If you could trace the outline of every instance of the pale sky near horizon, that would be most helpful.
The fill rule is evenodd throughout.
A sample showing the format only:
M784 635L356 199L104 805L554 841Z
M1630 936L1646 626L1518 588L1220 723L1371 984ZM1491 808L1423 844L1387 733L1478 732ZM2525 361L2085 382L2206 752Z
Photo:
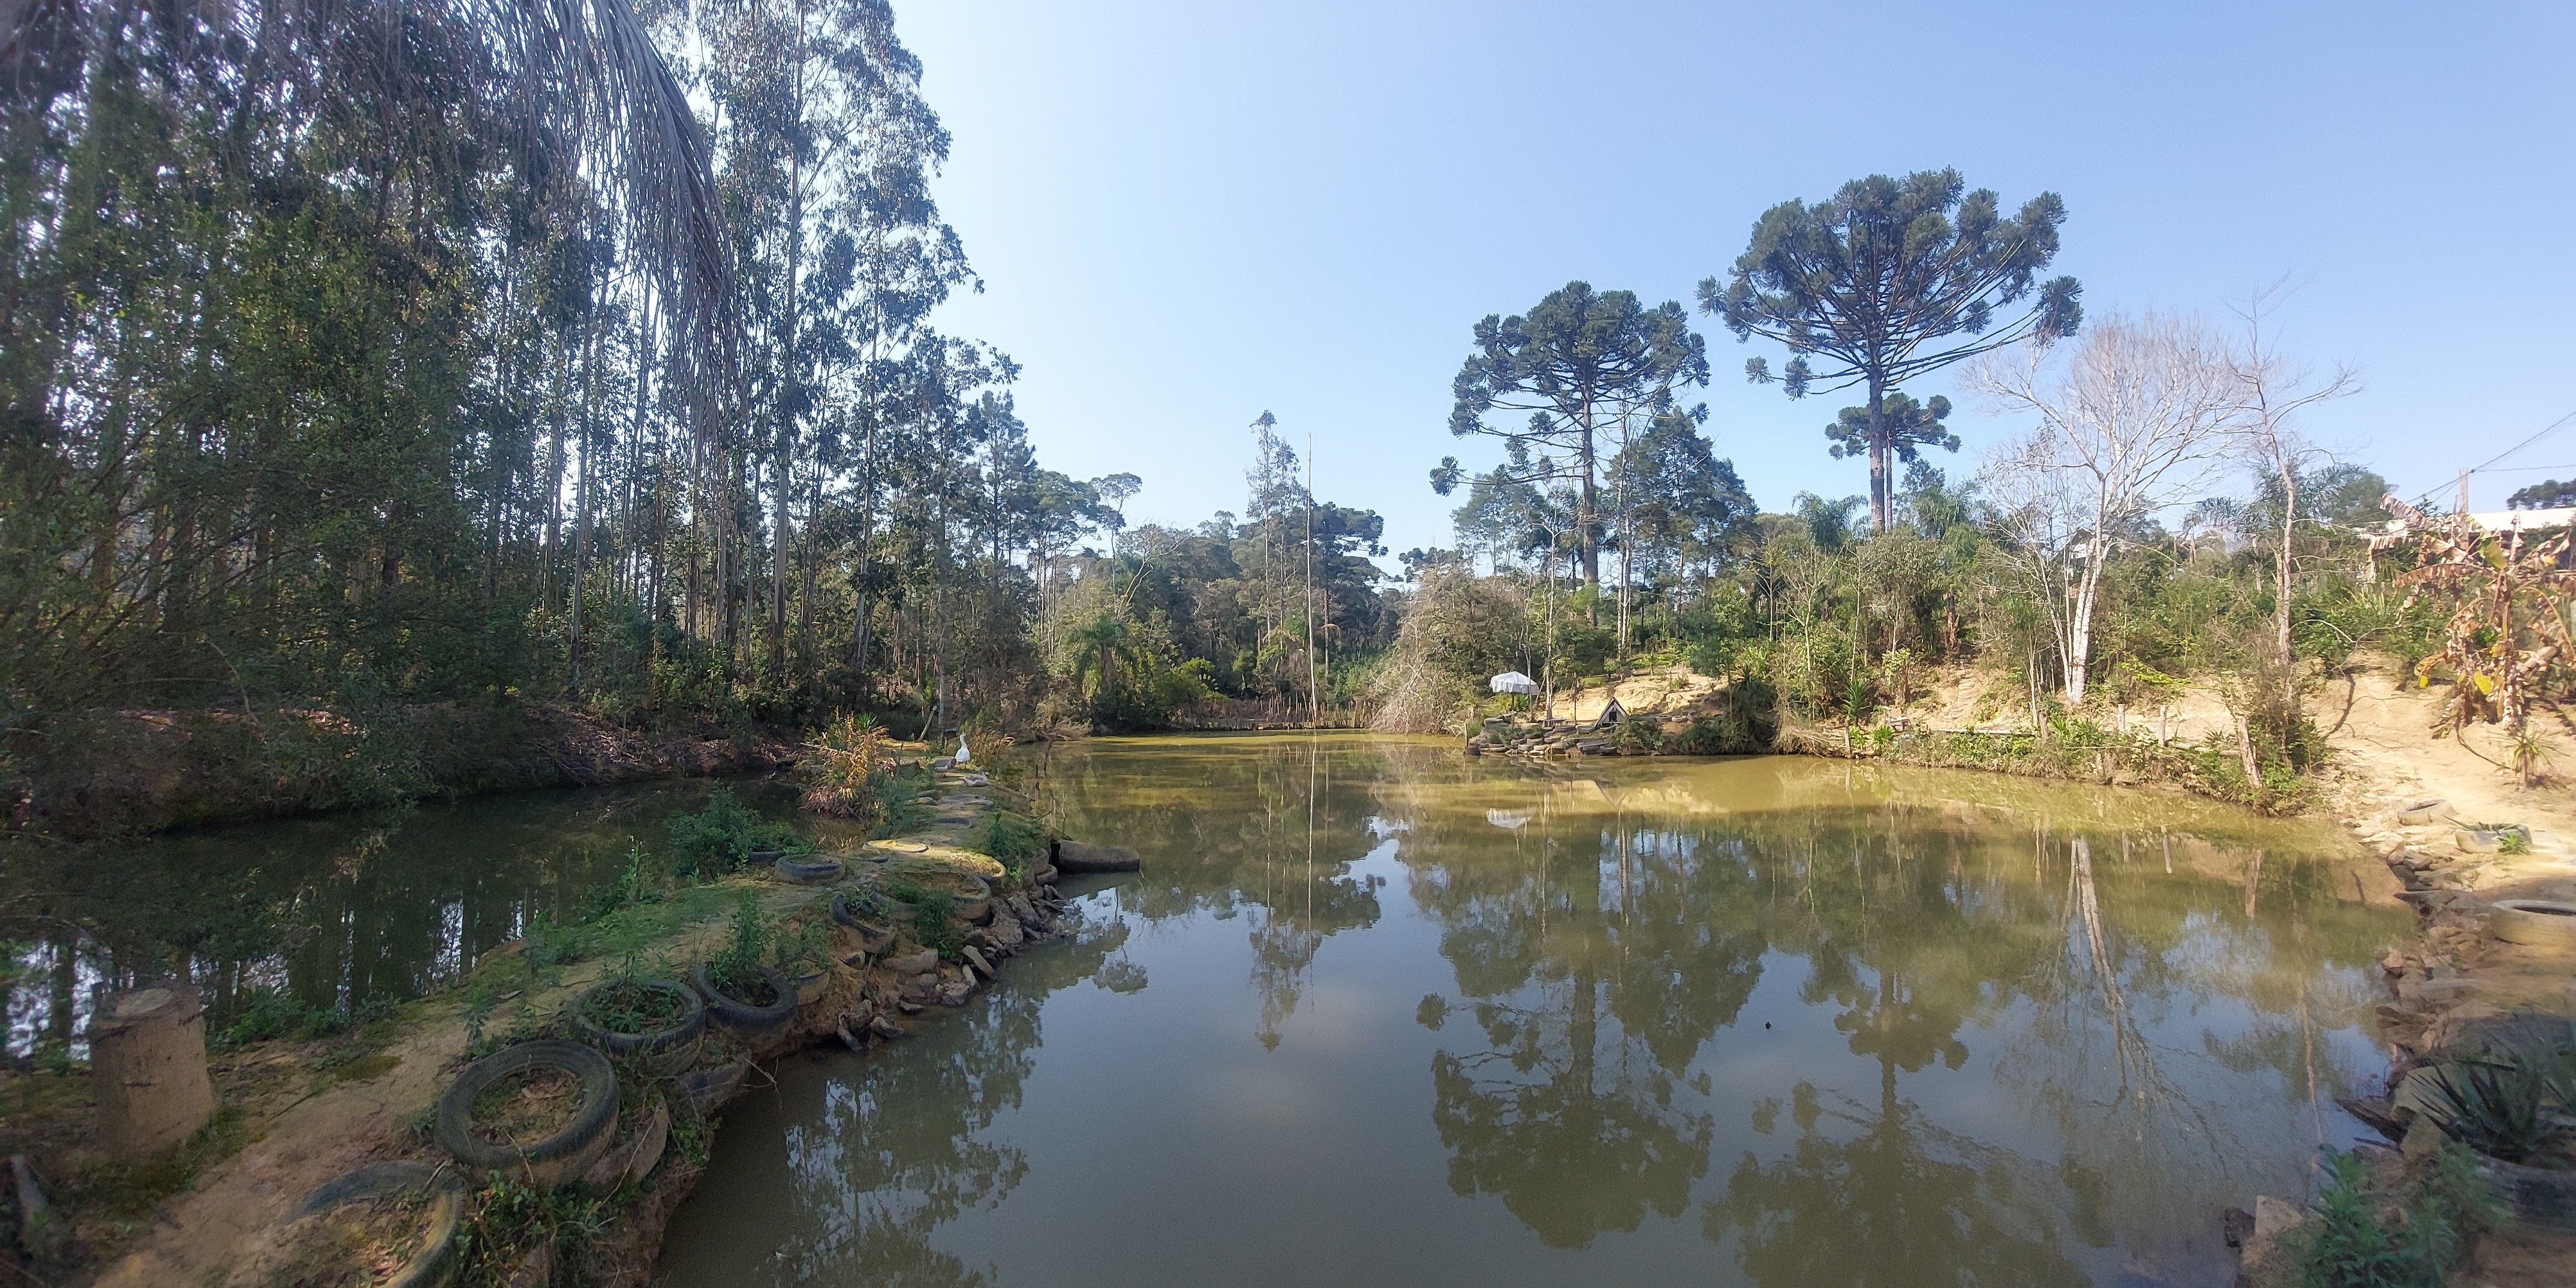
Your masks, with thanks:
M1267 408L1301 451L1312 434L1320 496L1383 513L1390 549L1451 544L1449 509L1425 478L1444 453L1485 468L1496 445L1449 436L1450 385L1482 315L1521 312L1572 278L1691 306L1695 283L1730 266L1763 208L1789 198L1821 199L1850 177L1950 166L2012 207L2046 189L2070 210L2055 271L2081 278L2088 316L2137 309L2210 312L2286 274L2300 285L2279 314L2289 348L2317 364L2357 366L2364 392L2318 411L2308 432L2414 493L2451 497L2454 478L2576 410L2576 386L2556 378L2575 339L2576 5L1851 3L1838 5L1436 3L897 0L898 32L925 63L925 92L955 138L936 193L987 289L946 306L942 326L996 344L1024 364L1015 396L1044 464L1074 475L1140 474L1130 521L1190 524L1243 505L1250 422ZM1745 345L1693 308L1712 357L1709 434L1767 510L1801 492L1865 493L1865 466L1827 458L1822 428L1849 396L1796 400L1742 379L1746 356L1785 357L1759 340ZM2576 420L2472 479L2477 509L2543 477L2576 478ZM1961 475L2015 424L1964 404L1951 420L1966 447L1938 462Z

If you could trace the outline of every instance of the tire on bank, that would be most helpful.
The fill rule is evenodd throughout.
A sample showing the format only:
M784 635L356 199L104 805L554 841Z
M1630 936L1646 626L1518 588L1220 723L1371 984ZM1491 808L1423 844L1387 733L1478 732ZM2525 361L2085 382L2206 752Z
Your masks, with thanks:
M2534 899L2504 899L2490 905L2488 930L2496 939L2558 954L2576 955L2576 903Z
M813 884L836 880L844 874L844 864L838 859L801 857L794 855L782 855L773 861L773 870L780 879L799 884Z
M863 952L871 956L881 955L894 944L896 926L917 916L917 911L910 906L882 895L869 896L861 891L837 895L831 902L831 915L835 922L853 931Z
M572 1010L574 1028L583 1041L613 1057L632 1060L652 1072L666 1074L687 1066L699 1048L706 1023L705 1005L694 988L673 980L624 980L604 982L581 995ZM677 1009L680 1018L670 1024L650 1031L626 1031L606 1025L593 1016L593 1002L612 1002L618 990L641 990L664 1000Z
M458 1264L453 1250L465 1205L465 1186L454 1170L410 1161L388 1161L361 1166L314 1189L290 1212L287 1222L264 1235L234 1282L345 1282L353 1276L373 1288L442 1288L453 1279Z
M467 1067L436 1105L434 1135L437 1143L466 1167L480 1174L500 1174L522 1179L544 1189L581 1176L610 1142L618 1115L620 1091L616 1075L606 1056L586 1044L560 1039L544 1039L510 1046ZM578 1100L562 1121L524 1140L518 1131L496 1140L478 1120L480 1098L523 1074L574 1079Z
M795 989L776 972L765 967L760 968L761 983L769 990L771 1001L764 1003L754 998L735 997L716 987L708 966L700 965L691 970L690 982L704 1000L708 1012L717 1023L743 1034L756 1036L778 1031L793 1019L799 1007Z

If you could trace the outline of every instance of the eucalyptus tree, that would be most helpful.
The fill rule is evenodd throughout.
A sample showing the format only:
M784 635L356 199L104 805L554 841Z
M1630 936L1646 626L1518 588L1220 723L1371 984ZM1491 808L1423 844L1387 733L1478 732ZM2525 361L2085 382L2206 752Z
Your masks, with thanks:
M1628 436L1653 417L1673 408L1678 390L1709 381L1704 340L1689 328L1685 312L1676 301L1646 308L1631 291L1599 292L1579 280L1547 295L1525 316L1489 315L1474 326L1474 349L1453 383L1454 404L1448 427L1459 438L1485 434L1525 450L1505 463L1512 482L1564 482L1576 496L1574 534L1584 582L1596 587L1600 580L1600 554L1606 529L1600 505L1604 467ZM1447 496L1467 475L1454 455L1431 472L1436 493ZM1516 427L1488 423L1488 415L1527 411L1529 419ZM1513 460L1541 472L1521 473Z
M553 502L536 475L532 432L567 389L531 374L572 371L589 352L600 262L654 286L693 432L710 434L736 406L734 288L701 125L627 5L410 0L381 7L180 1L163 5L6 4L0 14L0 413L12 428L0 437L1 651L11 660L0 705L56 711L174 700L223 688L329 694L354 676L395 689L496 688L518 681L541 523ZM579 247L583 259L560 312L544 299L555 251Z
M1624 508L1619 537L1623 557L1641 557L1653 576L1659 573L1681 574L1695 563L1709 576L1747 530L1757 508L1729 459L1716 458L1712 444L1693 418L1677 410L1658 417L1614 458L1613 472L1634 499Z
M1757 335L1788 347L1792 357L1779 376L1791 397L1854 386L1865 389L1867 422L1859 438L1871 468L1870 508L1873 526L1887 526L1896 429L1882 400L1904 382L2023 339L2072 336L2081 321L2080 286L2072 276L2038 280L2057 254L2065 206L2055 193L2043 193L2006 218L1992 190L1968 191L1955 169L1890 177L1874 175L1844 184L1832 198L1811 206L1794 198L1763 213L1725 283L1712 275L1698 285L1698 303L1744 342ZM1758 356L1745 364L1749 379L1767 384L1776 377Z

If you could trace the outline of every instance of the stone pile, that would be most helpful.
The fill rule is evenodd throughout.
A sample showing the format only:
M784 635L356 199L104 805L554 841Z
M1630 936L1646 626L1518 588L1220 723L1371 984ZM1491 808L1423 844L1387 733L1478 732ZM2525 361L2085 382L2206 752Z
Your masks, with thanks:
M1587 723L1559 720L1529 722L1501 719L1486 720L1481 730L1467 739L1466 748L1470 755L1490 754L1541 757L1564 755L1617 755L1611 733Z

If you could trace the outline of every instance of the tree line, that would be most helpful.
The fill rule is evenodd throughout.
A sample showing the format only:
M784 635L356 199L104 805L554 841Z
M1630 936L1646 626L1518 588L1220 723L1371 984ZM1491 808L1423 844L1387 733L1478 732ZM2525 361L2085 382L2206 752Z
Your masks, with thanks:
M1948 170L1869 179L1764 212L1733 266L1699 284L1696 311L1763 350L1745 372L1798 398L1857 392L1824 427L1829 451L1868 463L1867 493L1760 513L1690 394L1713 376L1691 309L1573 282L1524 313L1475 323L1448 428L1500 448L1488 469L1444 459L1431 483L1459 500L1455 546L1386 557L1380 516L1315 496L1292 434L1266 411L1247 427L1245 504L1191 527L1129 526L1136 475L1077 479L1041 465L1016 407L1014 358L935 324L942 301L982 285L931 191L950 144L885 0L731 0L699 7L408 2L380 7L28 5L0 33L0 419L0 695L13 780L121 711L232 719L266 737L280 711L369 722L427 704L506 711L543 705L638 729L698 735L871 712L901 731L1153 726L1214 716L1447 726L1476 712L1490 671L1523 668L1558 686L1657 659L1762 681L1794 712L1851 714L1905 701L1920 666L1975 659L2015 672L2037 711L2223 664L2297 706L2287 671L2401 630L2404 613L2357 543L2380 486L2301 437L2300 416L2355 387L2345 372L2310 379L2279 352L2259 298L2234 328L2148 315L2085 321L2075 279L2049 275L2067 212L2049 193L2011 210ZM1969 390L2039 427L1967 478L1938 467L1952 404L1906 390L1963 363ZM2207 499L2227 469L2253 479L2251 499Z
M1458 496L1455 548L1406 552L1418 578L1373 692L1389 728L1451 728L1516 701L1487 692L1485 675L1516 668L1540 678L1543 710L1567 687L1608 682L1623 670L1685 662L1753 694L1779 719L1871 724L1907 713L1938 666L1976 665L2025 696L2023 710L1980 711L1979 719L2039 733L2161 707L2189 679L2215 683L2236 718L2231 771L2257 797L2295 778L2323 749L2303 696L2366 647L2486 697L2456 703L2463 719L2502 715L2516 744L2528 740L2520 695L2566 691L2564 595L2538 586L2564 553L2464 528L2439 542L2378 475L2319 446L2307 423L2320 407L2359 392L2356 372L2305 365L2280 342L2278 285L2237 300L2224 317L2120 312L2087 321L2074 277L2050 276L2067 210L2046 192L2007 214L1998 196L1943 170L1852 181L1821 202L1786 201L1762 213L1729 270L1699 283L1697 309L1757 352L1743 370L1799 399L1848 389L1861 398L1821 425L1829 455L1866 461L1868 491L1840 499L1801 493L1786 513L1760 513L1689 395L1712 379L1707 347L1684 306L1572 281L1522 314L1480 320L1454 384L1453 436L1496 442L1500 458L1481 472L1446 457L1429 478L1436 493ZM1953 367L1963 393L2022 427L1966 471L1943 467L1935 454L1958 452L1950 399L1903 389ZM2546 484L2516 496L2517 507L2559 499Z

